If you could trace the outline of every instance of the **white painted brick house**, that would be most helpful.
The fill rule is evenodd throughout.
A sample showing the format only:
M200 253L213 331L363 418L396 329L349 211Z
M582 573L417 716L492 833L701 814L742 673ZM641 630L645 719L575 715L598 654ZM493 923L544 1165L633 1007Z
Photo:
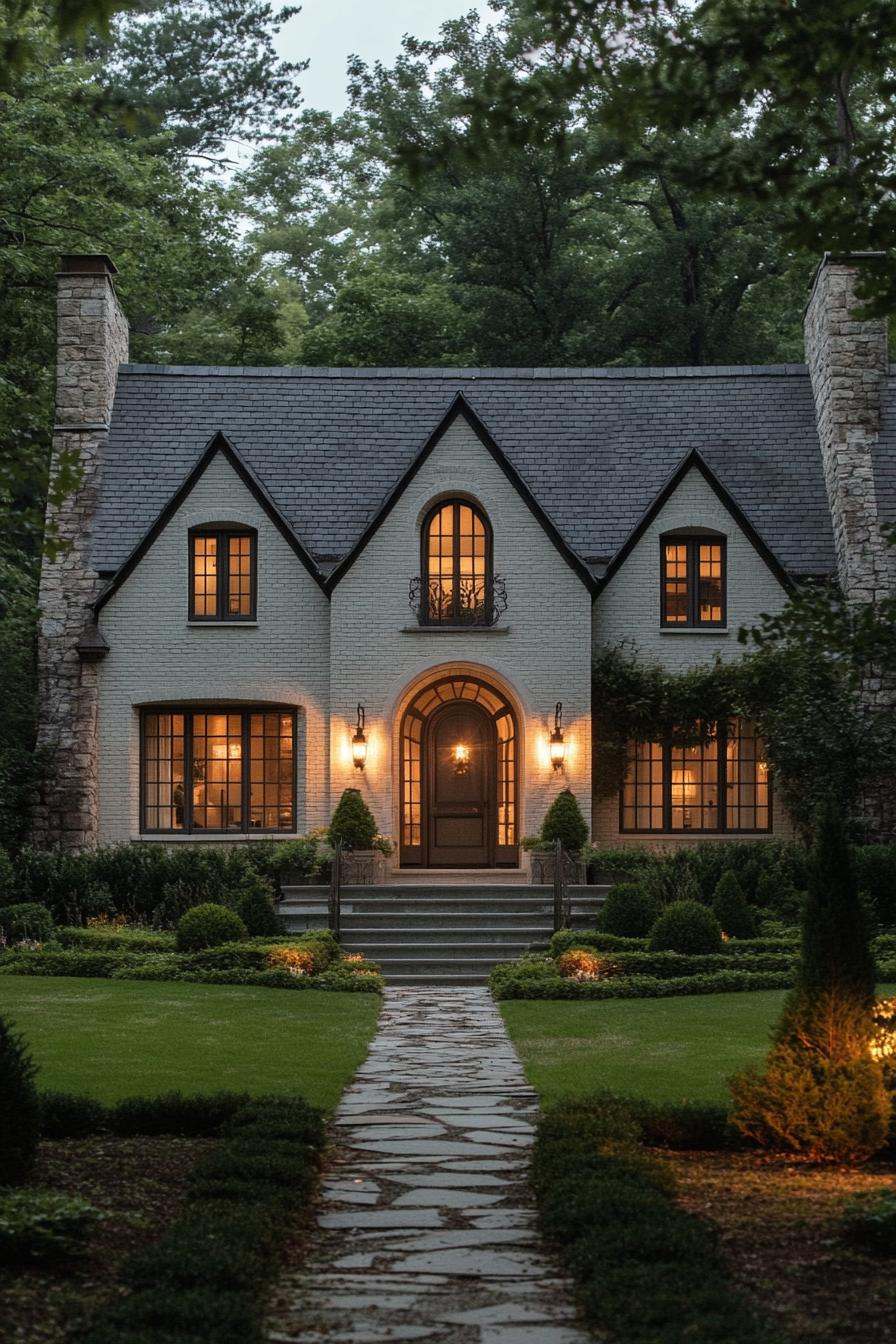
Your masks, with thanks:
M107 257L65 257L60 274L56 453L74 448L85 466L80 487L54 518L70 548L43 565L40 744L53 764L34 824L38 839L71 848L120 842L235 841L300 834L326 823L344 787L358 786L396 847L395 862L412 867L517 867L521 837L536 830L559 788L573 790L600 843L685 841L788 833L787 819L772 798L760 745L749 723L731 723L704 749L634 743L623 795L592 804L592 653L625 642L647 660L675 668L740 656L737 629L782 606L795 583L834 574L857 601L892 590L893 569L883 534L896 506L895 398L883 322L854 320L857 258L824 259L807 310L807 365L684 369L242 369L127 365L127 334Z

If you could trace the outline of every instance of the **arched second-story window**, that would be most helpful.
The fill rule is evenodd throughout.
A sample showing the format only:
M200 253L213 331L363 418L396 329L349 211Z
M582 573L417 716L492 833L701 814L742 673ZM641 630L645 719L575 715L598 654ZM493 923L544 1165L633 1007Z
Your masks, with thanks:
M486 515L478 506L466 499L442 500L425 517L422 534L422 559L423 587L420 618L424 624L492 624L494 617L492 552L492 530Z

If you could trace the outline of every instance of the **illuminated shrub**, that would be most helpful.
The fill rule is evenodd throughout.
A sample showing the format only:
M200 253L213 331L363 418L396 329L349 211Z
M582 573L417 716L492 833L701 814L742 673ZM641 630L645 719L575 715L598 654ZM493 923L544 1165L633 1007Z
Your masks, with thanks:
M562 977L578 981L595 980L601 978L606 972L605 965L595 953L584 949L571 949L558 957L557 966Z
M271 950L267 958L268 968L276 970L285 970L295 977L313 974L315 969L314 956L310 949L293 947L279 947Z

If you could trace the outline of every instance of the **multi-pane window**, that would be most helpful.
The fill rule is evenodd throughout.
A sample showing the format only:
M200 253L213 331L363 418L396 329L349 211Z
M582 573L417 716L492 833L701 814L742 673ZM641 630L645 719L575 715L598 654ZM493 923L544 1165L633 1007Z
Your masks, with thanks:
M423 601L421 615L426 624L488 623L491 604L491 576L490 531L486 519L478 508L464 501L450 501L437 506L429 516L423 528Z
M697 745L683 746L673 742L634 742L629 745L626 773L621 794L620 823L622 831L663 832L734 832L767 831L771 828L771 796L763 745L753 724L741 718L714 727Z
M661 624L667 627L687 628L723 626L726 620L725 567L725 544L723 539L694 536L688 537L675 535L661 538Z
M142 830L233 833L252 831L293 831L295 824L295 715L293 710L180 710L144 711L142 737Z
M190 535L190 619L201 621L239 621L255 619L256 569L256 537L252 531L193 530Z

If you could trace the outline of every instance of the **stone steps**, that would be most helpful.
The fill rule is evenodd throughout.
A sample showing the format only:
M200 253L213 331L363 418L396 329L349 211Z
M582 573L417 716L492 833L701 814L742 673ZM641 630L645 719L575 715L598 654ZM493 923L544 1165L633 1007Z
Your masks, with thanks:
M449 886L443 883L405 882L395 885L344 887L341 896L341 942L348 951L361 952L381 965L388 984L410 985L454 985L483 984L494 965L514 959L527 949L544 949L553 932L553 891L552 887L504 883ZM328 890L324 887L285 887L279 911L290 933L327 925ZM607 887L570 887L570 923L573 928L592 928Z

